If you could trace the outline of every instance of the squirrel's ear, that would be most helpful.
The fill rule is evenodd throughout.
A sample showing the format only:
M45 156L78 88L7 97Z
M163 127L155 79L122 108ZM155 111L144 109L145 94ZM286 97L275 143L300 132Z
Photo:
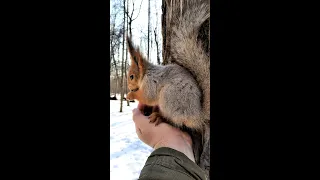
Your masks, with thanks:
M134 49L131 38L128 37L128 35L126 36L127 42L127 47L128 49L130 54L132 55L134 50Z
M128 37L128 34L127 37L127 47L131 57L131 62L132 68L137 68L141 75L141 78L144 75L145 71L145 63L143 58L140 53L139 48L135 48L132 42L131 37Z
M130 54L134 63L138 66L139 66L138 59L135 54L137 54L133 52L135 52L135 49L132 42L131 38L128 37L128 35L126 36L127 42L127 47Z

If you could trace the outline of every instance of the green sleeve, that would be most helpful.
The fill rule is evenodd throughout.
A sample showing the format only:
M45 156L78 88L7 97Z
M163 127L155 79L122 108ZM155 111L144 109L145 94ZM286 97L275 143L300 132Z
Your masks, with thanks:
M163 147L153 151L146 161L145 165L142 170L140 175L139 180L205 180L205 174L203 170L196 164L192 161L184 154L176 150L167 147Z

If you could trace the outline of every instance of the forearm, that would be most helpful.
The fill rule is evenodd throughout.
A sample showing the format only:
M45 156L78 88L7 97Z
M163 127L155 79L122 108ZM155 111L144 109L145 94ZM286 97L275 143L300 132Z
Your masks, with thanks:
M152 152L147 161L144 167L141 172L139 179L141 180L152 179L161 179L165 180L175 178L175 179L192 180L205 180L205 175L202 169L192 161L183 153L171 148L165 147L161 147Z
M175 150L180 152L187 156L191 161L195 162L195 160L192 147L192 141L191 137L186 135L185 133L181 133L178 137L181 137L179 138L173 138L169 140L165 140L161 141L155 145L154 149L157 149L163 147L168 147Z

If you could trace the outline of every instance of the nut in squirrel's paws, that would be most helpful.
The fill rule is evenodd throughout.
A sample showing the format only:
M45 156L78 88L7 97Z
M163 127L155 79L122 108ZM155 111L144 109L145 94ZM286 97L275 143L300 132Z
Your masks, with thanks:
M154 112L148 117L150 121L150 123L155 123L155 127L156 126L161 123L166 121L164 117L163 118L159 112Z

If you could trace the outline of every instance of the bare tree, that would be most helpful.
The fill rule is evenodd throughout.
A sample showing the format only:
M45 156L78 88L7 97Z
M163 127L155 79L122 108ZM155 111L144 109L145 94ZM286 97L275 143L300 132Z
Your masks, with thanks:
M159 47L159 42L158 42L156 30L158 28L155 28L154 31L155 40L156 46L157 62L159 66L161 64L160 60Z
M111 23L110 30L110 71L112 74L111 69L113 64L114 66L114 70L116 71L115 88L113 85L115 84L111 84L110 88L112 88L113 89L115 94L114 96L116 96L118 85L119 76L118 73L118 66L115 57L116 49L117 46L119 51L121 33L122 29L120 29L116 28L116 22L117 13L114 13L114 14L110 16L110 25Z
M140 47L142 52L145 52L146 55L148 52L147 53L148 49L147 50L148 42L148 37L146 33L145 34L144 30L140 29ZM150 59L148 59L146 60L150 61Z
M156 3L154 3L155 5L156 18L156 22L154 32L156 47L157 62L159 66L161 64L160 60L159 45L158 39L157 36L158 18L158 13Z
M149 39L150 29L150 0L148 0L148 50L147 55L148 61L150 58L149 53L150 49L149 48L150 48L149 44L150 38Z
M120 54L120 36L119 38L119 42L118 40L119 44L117 47L118 47L117 53L118 51L117 55L118 54L117 58L119 61L120 57L119 58ZM117 91L119 88L118 87L120 83L119 82L120 78L119 80L119 76L117 76L116 83L117 81L116 86L116 93L119 91ZM116 61L114 61L115 65L116 66L117 66ZM121 31L118 33L121 34Z
M141 7L143 0L141 0L140 7L139 6L139 11L135 18L133 18L134 13L135 9L134 6L135 4L133 0L132 3L132 10L130 15L128 7L127 8L125 12L126 12L128 18L129 34L131 38L132 36L132 23L135 19L136 20L140 13Z
M112 49L112 53L111 51L113 62L114 68L116 72L115 71L116 76L115 89L115 96L116 96L118 88L119 75L118 70L118 66L117 62L115 58L115 47L110 48ZM118 60L119 58L119 51L118 53ZM119 45L118 47L120 47Z
M111 72L111 57L112 51L110 54L110 74ZM110 44L112 44L112 41L110 39ZM114 28L115 24L113 24L113 26ZM111 20L111 15L109 15L110 17ZM113 28L112 29L109 31L111 32ZM111 23L110 22L110 24L111 24ZM112 26L111 25L111 27L112 27Z
M122 50L122 55L121 72L121 90L120 107L120 112L122 112L124 95L123 81L124 69L124 51L125 47L124 49L125 35L125 23L126 25L125 16L125 4L126 0L124 0L123 3L124 3L123 6L123 33Z
M126 49L125 53L126 51L125 65L124 70L125 68L125 84L127 84L127 63L128 59L127 61L128 57L128 53L127 49ZM127 28L126 27L126 32L128 32L128 19L129 19L127 16L126 20ZM126 11L125 9L129 10L128 9L128 4L129 4L127 1L127 6L124 10L124 15ZM130 106L129 100L126 98L127 102L127 106ZM124 89L125 88L126 95L127 93L127 89L128 89L125 85Z

